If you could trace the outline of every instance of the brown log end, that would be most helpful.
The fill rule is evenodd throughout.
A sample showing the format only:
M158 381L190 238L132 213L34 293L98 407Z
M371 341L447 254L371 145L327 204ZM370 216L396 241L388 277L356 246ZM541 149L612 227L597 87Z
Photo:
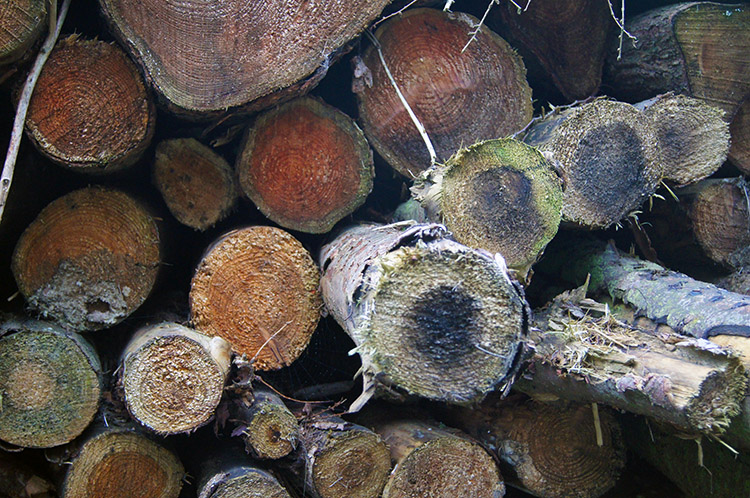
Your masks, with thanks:
M505 41L485 27L462 53L471 32L480 21L466 14L453 14L430 9L412 9L384 23L376 32L387 65L404 97L426 129L440 161L446 160L462 146L483 140L507 136L523 128L532 117L531 89L525 79L526 71L521 59ZM430 165L430 158L424 143L406 109L399 99L374 48L369 46L363 57L363 65L372 73L358 93L360 121L374 148L401 174L413 177Z
M159 232L155 221L139 203L122 192L96 187L89 187L72 192L50 203L20 237L13 254L12 270L20 291L32 308L72 330L96 330L116 324L125 318L144 302L154 284L160 262Z
M158 144L153 168L154 183L161 193L170 211L178 221L192 228L203 231L209 228L227 216L234 206L238 196L238 189L236 185L233 170L223 158L204 145L192 138L164 140Z
M245 193L267 217L286 228L311 233L326 233L337 222L363 204L373 185L374 170L372 153L361 131L351 118L334 108L312 98L301 98L262 115L246 135L236 165L240 185Z
M31 321L20 323L10 321L0 324L0 439L21 447L47 448L67 443L82 433L96 414L102 389L100 380L101 366L94 350L80 335L66 332L50 323Z
M123 354L121 379L126 407L135 420L157 433L165 435L192 431L208 422L212 416L221 399L230 365L230 344L218 337L211 338L175 323L167 323L140 329L126 347Z
M0 65L9 64L24 56L27 51L41 34L45 27L45 22L47 18L47 3L43 0L20 0L7 3L0 13Z
M262 459L279 459L291 453L297 446L299 439L299 426L296 418L275 393L267 389L256 388L253 393L254 397L252 405L238 414L235 418L246 424L243 434L247 449L256 457Z
M190 296L191 317L195 327L206 334L220 336L230 342L238 353L248 355L257 370L275 370L292 363L305 349L320 318L322 303L318 289L319 272L310 255L300 242L282 229L263 226L255 226L229 232L215 242L205 255L192 280Z
M730 125L731 141L731 145L729 153L729 159L743 174L750 175L750 94L743 102L737 111Z
M118 496L137 496L167 498L176 498L180 493L184 471L182 464L171 452L142 435L135 432L118 429L109 429L84 441L76 457L71 462L63 484L61 495L64 498L81 498L93 496L109 497Z
M86 40L75 35L60 41L50 55L41 73L30 102L26 126L27 131L38 149L52 161L78 171L94 173L111 172L131 165L137 161L148 146L154 133L155 107L147 91L142 78L136 67L118 46L101 41Z

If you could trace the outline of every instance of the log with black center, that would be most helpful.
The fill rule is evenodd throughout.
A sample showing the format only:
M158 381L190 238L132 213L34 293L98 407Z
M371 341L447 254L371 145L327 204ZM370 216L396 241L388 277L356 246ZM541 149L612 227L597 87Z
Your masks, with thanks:
M247 401L241 397L232 400L229 407L230 422L235 427L233 434L239 433L244 440L246 449L253 457L260 459L278 459L290 454L299 444L299 426L296 418L284 404L280 397L268 388L255 386L252 392L252 401Z

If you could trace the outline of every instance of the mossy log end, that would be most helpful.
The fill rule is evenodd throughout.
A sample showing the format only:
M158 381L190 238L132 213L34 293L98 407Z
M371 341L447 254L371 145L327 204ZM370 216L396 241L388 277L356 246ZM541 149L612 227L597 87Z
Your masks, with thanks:
M204 463L202 474L198 487L198 498L290 498L289 494L272 474L264 470L242 461L239 458L229 462L223 462L219 465L210 465L214 462ZM204 467L209 465L210 471Z
M235 179L233 170L225 160L208 147L191 138L163 140L157 145L153 171L154 183L162 195L171 213L183 224L201 231L208 229L227 216L236 203L239 191Z
M260 459L279 459L289 454L297 447L299 440L299 426L296 418L284 404L280 397L268 388L254 387L253 392L253 399L249 406L241 399L234 400L230 408L230 421L237 426L233 434L241 430L241 435L245 442L246 450L254 457Z
M100 361L93 347L78 334L67 332L52 323L30 320L22 321L6 317L0 317L0 412L0 439L14 445L35 448L47 448L67 443L82 433L93 419L97 411L102 390Z
M360 225L348 229L321 250L320 263L323 269L321 288L328 310L351 337L362 360L363 393L349 409L356 412L382 386L430 399L454 403L469 403L482 399L488 392L512 378L516 371L528 320L527 307L519 286L510 279L501 256L469 248L446 238L445 228L440 225L421 225L406 222L390 225Z
M602 408L594 412L592 405L548 405L536 402L509 399L504 402L486 401L476 409L455 408L446 416L448 423L465 431L498 457L505 482L521 488L540 498L596 498L613 487L625 465L625 449L620 427L613 414Z
M222 397L230 366L231 345L219 336L211 338L176 323L164 323L139 329L125 348L122 355L121 379L126 407L135 420L157 433L165 435L189 432L207 423L211 418Z
M526 5L522 12L510 1L491 11L489 26L496 30L519 50L531 72L530 57L542 67L545 74L537 80L549 78L568 101L582 100L597 93L600 85L606 53L608 35L615 25L606 4L597 0L534 0Z
M43 0L19 0L7 4L0 13L0 65L10 64L25 56L34 43L44 30L47 17L47 2Z
M301 98L261 115L245 135L235 167L243 191L268 218L289 229L312 233L326 233L340 220L362 205L373 186L374 168L372 152L363 134L354 121L342 112L318 100L311 98Z
M332 56L379 15L389 0L311 3L300 0L251 3L232 1L221 2L205 1L193 3L188 10L184 5L148 0L135 6L125 0L100 0L100 6L114 33L143 69L147 78L170 110L194 117L216 116L232 108L256 111L275 103L274 92L291 86L308 77L317 82L326 71ZM302 94L314 85L302 85L295 90Z
M607 316L593 318L583 299L584 287L576 293L565 293L555 299L548 309L536 314L534 332L531 337L535 344L535 352L530 366L516 382L514 388L538 398L556 398L574 401L600 403L670 423L684 430L720 434L729 426L730 419L738 414L745 395L747 377L740 357L728 348L722 348L708 342L671 334L653 335Z
M111 427L106 429L96 430L76 443L60 493L61 498L82 498L94 496L108 497L125 496L131 497L138 496L160 498L178 498L185 474L183 466L173 453L140 433L132 430Z
M292 235L278 228L263 226L252 226L229 232L221 237L207 250L192 279L190 297L191 320L196 329L209 335L222 337L231 343L235 351L254 361L254 367L259 370L275 370L291 364L307 346L321 316L322 302L319 290L319 271L308 251Z
M74 35L60 41L50 55L41 73L30 102L25 128L39 151L56 163L74 170L89 173L109 173L134 164L150 144L155 128L156 109L138 70L119 46L96 40L87 40Z
M486 27L482 28L473 41L462 51L468 40L468 34L480 21L464 13L451 13L430 9L413 9L383 23L375 34L390 72L407 102L426 129L440 162L446 160L462 146L484 140L508 136L520 130L532 119L531 90L525 78L526 71L521 59L507 43ZM360 121L370 142L392 167L402 174L411 177L430 166L430 156L423 140L392 85L375 49L368 46L362 58L363 75L358 90Z
M655 136L650 121L639 111L630 104L603 99L567 108L558 108L533 124L524 137L525 142L538 148L557 167L564 186L562 215L564 220L590 229L604 228L616 223L641 205L643 201L655 192L662 174Z
M509 268L517 271L520 278L524 278L530 268L557 232L561 219L563 193L561 182L550 164L536 149L516 140L508 138L481 142L461 150L444 165L437 165L423 172L411 188L412 194L421 204L432 221L444 223L457 241L471 247L502 254Z
M505 493L505 487L496 462L481 446L459 431L449 429L418 420L396 420L391 422L381 421L374 428L388 446L394 467L383 493L383 498L419 498L423 497L440 498L466 497L501 498Z
M11 268L19 289L32 309L56 321L65 328L76 331L97 330L111 326L123 320L142 304L150 292L155 281L160 261L160 238L155 219L137 202L124 192L96 187L90 187L71 192L49 204L27 228L18 241L14 251Z

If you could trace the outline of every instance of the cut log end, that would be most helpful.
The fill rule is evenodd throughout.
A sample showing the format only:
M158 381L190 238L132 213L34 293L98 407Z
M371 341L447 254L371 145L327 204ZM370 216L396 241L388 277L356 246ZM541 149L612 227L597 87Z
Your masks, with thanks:
M238 196L238 189L235 183L234 172L223 158L196 140L189 138L163 141L157 146L153 172L155 184L161 193L170 211L179 222L198 230L206 230L228 215L235 204Z
M43 0L23 0L9 3L0 13L0 65L10 64L23 57L45 28L45 22L47 18L47 3Z
M5 333L9 325L13 332L0 338L0 439L21 447L46 448L64 444L81 434L96 414L101 393L100 373L101 369L98 358L92 347L79 336L67 333L52 324L31 321L15 325L8 323L2 324Z
M54 162L78 171L98 173L113 171L134 164L149 144L153 134L156 112L141 76L136 67L116 45L100 41L85 40L75 35L58 43L42 70L30 103L26 126L38 149Z
M257 370L275 370L292 363L305 349L320 318L322 303L318 289L319 272L310 255L300 242L283 230L271 227L255 226L229 232L218 240L205 255L192 280L190 296L191 315L194 326L203 333L222 337L231 343L236 351L253 359Z
M266 389L255 389L253 403L245 412L236 417L248 425L242 433L247 447L254 456L261 459L279 459L289 454L297 447L299 439L299 426L296 418L276 394Z
M160 260L159 233L154 219L134 200L125 194L114 190L91 187L72 192L50 203L23 233L16 246L12 261L12 270L19 288L31 307L68 328L79 331L101 329L118 323L140 306L149 294L155 281Z
M372 189L374 172L372 153L361 131L350 118L336 109L311 98L303 98L287 104L262 116L246 136L236 166L242 189L266 216L287 228L312 233L326 233L337 222L360 206Z
M207 480L206 484L199 490L198 498L290 498L289 494L270 473L257 468L246 466L237 466L220 472Z
M744 175L750 175L750 95L743 102L735 114L730 126L731 140L731 147L729 153L730 160Z

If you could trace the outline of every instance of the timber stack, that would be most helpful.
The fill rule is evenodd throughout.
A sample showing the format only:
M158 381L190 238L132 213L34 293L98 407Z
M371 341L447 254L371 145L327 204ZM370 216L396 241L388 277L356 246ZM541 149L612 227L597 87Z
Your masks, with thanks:
M626 0L617 6L602 0L353 0L346 2L203 0L187 3L138 0L17 0L0 11L0 133L10 149L0 180L0 495L14 497L299 497L330 498L515 497L746 496L750 491L750 148L750 4L737 0L728 3Z

